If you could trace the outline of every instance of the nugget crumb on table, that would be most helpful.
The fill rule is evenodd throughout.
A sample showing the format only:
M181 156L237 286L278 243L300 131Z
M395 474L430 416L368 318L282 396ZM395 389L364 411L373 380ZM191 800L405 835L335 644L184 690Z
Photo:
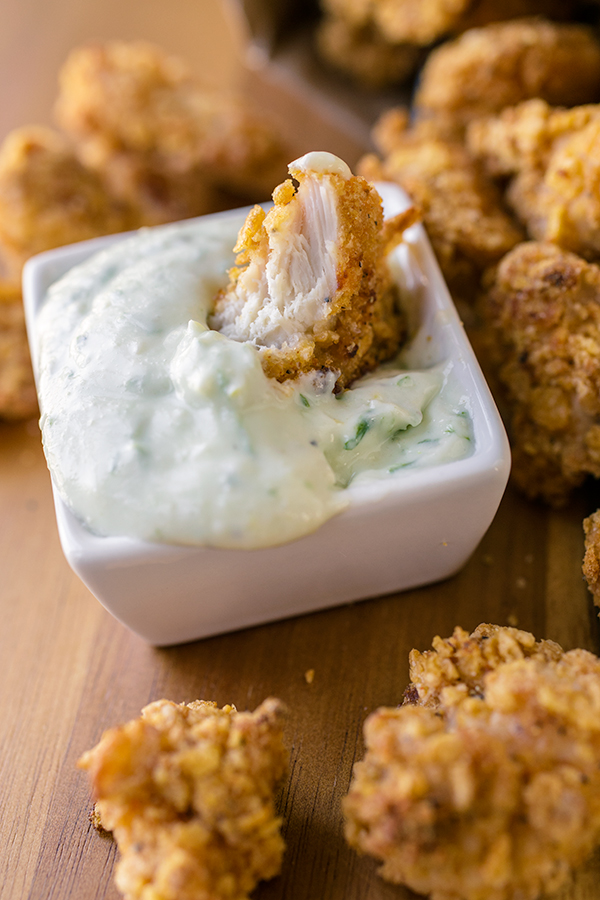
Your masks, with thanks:
M352 846L382 861L381 876L439 900L531 900L564 884L573 866L583 861L600 841L600 659L585 650L564 651L552 641L536 641L531 634L515 629L482 624L470 635L459 627L447 641L436 637L433 651L411 653L411 681L402 707L376 710L365 723L366 756L355 766L352 784L344 803L347 838Z
M145 707L140 718L106 732L97 746L83 755L78 764L90 774L99 825L113 834L121 854L114 879L127 900L150 898L154 900L244 900L261 879L272 878L280 869L284 845L280 832L281 819L275 813L274 790L287 769L287 754L282 741L283 705L276 699L267 699L253 712L238 712L231 705L220 709L213 703L198 700L187 705L160 700Z

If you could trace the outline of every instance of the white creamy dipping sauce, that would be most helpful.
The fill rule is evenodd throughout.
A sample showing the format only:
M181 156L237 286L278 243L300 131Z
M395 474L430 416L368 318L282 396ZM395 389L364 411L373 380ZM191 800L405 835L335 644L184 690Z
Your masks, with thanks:
M258 349L209 329L207 319L217 290L224 285L234 258L232 248L245 217L244 212L151 229L122 240L70 271L50 288L39 316L38 379L44 448L55 485L64 501L91 531L101 535L128 536L156 542L248 549L281 544L311 532L350 503L353 486L367 481L408 477L412 469L449 462L470 455L473 449L471 419L450 363L419 371L403 371L400 359L357 381L340 395L333 394L334 375L278 383L264 375Z

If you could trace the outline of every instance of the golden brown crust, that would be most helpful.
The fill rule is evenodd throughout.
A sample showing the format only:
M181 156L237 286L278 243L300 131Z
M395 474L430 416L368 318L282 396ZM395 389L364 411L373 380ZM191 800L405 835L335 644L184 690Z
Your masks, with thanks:
M571 106L596 101L600 92L600 44L591 30L579 25L553 23L539 19L521 19L470 30L454 41L445 43L431 53L423 70L415 100L417 115L447 118L463 126L474 119L498 112L504 108L533 97L542 98L551 104Z
M237 340L250 340L258 346L264 371L270 377L283 381L303 373L325 370L337 372L336 389L341 390L358 377L394 355L406 333L386 259L391 246L417 218L413 209L384 224L381 200L373 186L362 177L294 172L295 182L287 181L273 191L274 207L266 214L259 206L252 210L240 233L235 249L238 254L228 287L218 294L210 325ZM313 231L313 192L318 195L322 185L327 196L324 202L335 208L336 232L323 245L328 247L323 254L331 257L335 272L334 283L326 299L315 303L311 321L297 324L309 314L294 312L285 320L286 336L271 338L275 322L289 315L286 310L299 302L301 284L292 284L275 298L268 293L264 272L278 250L270 237L285 243L282 266L290 268L292 264L285 252L295 245L299 229L307 236ZM295 271L303 270L307 283L306 298L301 301L307 308L319 289L311 273L310 251L306 256L296 255ZM260 277L262 294L252 293ZM252 321L246 321L247 311L255 309ZM257 325L262 314L265 326ZM302 236L299 246L304 247L306 239ZM264 313L270 308L274 310L273 316Z
M284 710L280 701L268 699L252 713L238 713L233 706L217 709L216 704L200 701L186 705L160 700L145 707L140 718L106 732L97 746L83 755L78 764L88 771L97 802L96 809L102 827L113 832L121 854L116 873L116 884L128 900L150 896L168 900L244 900L261 879L274 877L279 871L284 847L274 806L274 789L287 768L287 755L282 742L281 721Z
M84 163L103 174L112 192L138 207L145 223L150 224L202 214L209 209L212 185L261 199L285 170L282 144L272 128L235 96L206 90L194 81L184 63L144 41L115 41L102 45L88 45L73 51L60 72L60 92L55 113L62 128L71 136Z
M555 19L568 19L572 12L571 5L563 0L321 0L320 5L326 14L344 21L353 29L368 28L374 30L389 44L409 43L422 47L428 47L443 38L474 27L481 27L492 23L529 16L540 15Z
M347 839L356 848L382 861L381 876L439 900L532 900L543 892L557 889L600 839L600 659L581 649L565 653L553 642L536 642L532 635L514 630L482 625L470 636L459 627L447 642L437 638L432 652L412 655L412 667L418 681L409 690L410 702L397 709L378 709L365 723L366 756L355 767L350 791L344 803Z
M572 489L583 482L587 475L600 476L600 268L551 244L528 242L518 246L504 258L492 276L481 309L489 327L488 350L507 393L511 411L510 431L513 450L513 477L527 496L538 497L557 505L565 501Z
M559 645L551 641L536 641L532 634L515 628L486 624L481 624L471 635L457 626L451 638L446 639L436 636L432 643L433 650L421 652L413 648L409 656L411 685L410 702L418 702L421 706L436 707L441 703L442 692L446 691L445 700L446 705L454 691L460 697L479 696L483 693L486 676L501 665L515 660L533 658L549 661L559 659L563 652Z
M105 234L123 230L131 226L133 221L125 207L107 195L98 176L81 165L65 139L51 129L31 126L18 129L10 133L0 148L0 242L6 257L12 266L13 279L18 282L23 262L36 253L66 244Z
M359 171L368 178L394 181L404 188L419 209L442 271L452 292L467 299L472 299L478 290L480 277L484 268L497 261L524 236L503 207L499 191L468 154L461 142L432 123L425 123L409 128L404 128L405 116L403 110L391 110L383 116L375 128L374 135L383 155L382 161L373 155L363 158L359 165Z
M600 607L600 509L584 520L583 525L585 537L585 552L582 569L585 578L589 589L593 596L595 605Z
M0 281L0 418L14 420L35 416L38 412L37 399L30 359L20 290L12 284Z

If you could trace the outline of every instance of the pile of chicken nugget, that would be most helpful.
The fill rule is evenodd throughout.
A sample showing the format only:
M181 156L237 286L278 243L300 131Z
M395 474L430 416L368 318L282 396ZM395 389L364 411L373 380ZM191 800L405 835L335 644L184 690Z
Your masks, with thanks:
M342 54L354 70L346 73L366 85L410 78L419 65L411 109L391 107L378 121L372 134L376 151L362 159L358 170L370 179L393 180L404 187L418 206L446 280L466 320L476 327L476 349L497 390L512 445L514 482L528 496L558 507L566 503L575 490L600 475L600 39L598 5L557 2L474 0L415 2L399 0L322 0L323 16L319 39L322 54L339 68L337 50L345 43L383 42L389 55L421 54L401 75L364 72L365 54ZM584 572L596 601L600 598L600 513L596 513L584 522L586 541Z
M362 176L399 182L417 204L451 293L478 334L477 349L500 389L513 450L514 482L530 497L558 506L600 471L600 44L598 5L548 0L323 0L317 45L328 62L365 86L404 84L418 72L412 107L388 109L373 130L374 151L358 165ZM381 876L439 900L529 900L558 888L600 841L600 660L584 650L568 651L513 628L483 625L470 635L458 628L449 639L435 638L432 651L411 653L411 682L399 708L377 710L365 722L365 758L356 765L343 808L347 841L381 862ZM237 97L204 90L180 61L147 44L115 42L74 51L61 71L55 129L31 127L11 133L0 149L0 418L25 418L36 409L22 314L20 280L23 264L32 254L88 237L189 217L266 196L285 175L286 153L281 137ZM244 898L258 882L279 872L284 851L275 793L286 769L282 705L269 699L252 714L199 701L186 706L158 700L135 721L111 730L83 758L97 802L96 823L113 832L121 851L116 883L127 898ZM586 520L585 576L600 603L600 511Z

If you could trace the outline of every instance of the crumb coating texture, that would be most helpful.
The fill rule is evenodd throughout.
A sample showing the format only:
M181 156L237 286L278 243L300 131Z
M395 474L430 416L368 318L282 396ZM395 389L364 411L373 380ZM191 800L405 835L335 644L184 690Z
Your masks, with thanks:
M433 651L411 653L411 685L401 708L376 710L365 723L366 756L355 766L353 782L345 802L346 834L352 846L381 860L383 877L440 900L530 900L565 883L572 867L583 861L600 839L600 660L585 650L564 651L551 641L536 642L532 635L515 629L482 624L470 635L458 627L447 641L436 637Z
M484 268L496 262L523 238L523 232L504 207L497 187L467 151L461 141L433 123L424 122L410 128L403 109L392 109L382 116L374 131L374 138L381 154L381 159L373 154L363 157L358 170L369 179L390 180L405 189L419 210L444 276L452 292L465 299L472 300L478 290L481 274Z
M510 418L508 425L513 449L513 477L522 490L531 497L540 497L558 506L589 476L600 478L600 268L549 243L528 242L519 245L505 257L490 278L481 308L488 327L488 353L498 369L499 379L506 389Z
M271 878L279 872L284 846L274 804L274 788L287 769L287 755L282 742L283 707L278 700L268 699L252 713L238 713L232 705L217 709L216 704L202 701L179 705L163 699L145 707L140 718L106 732L97 746L83 755L79 766L88 770L97 802L95 807L103 828L112 832L122 854L116 870L116 884L128 900L151 897L155 900L244 900L261 879Z
M250 213L236 243L236 266L230 272L230 284L219 293L209 324L235 340L250 340L259 348L263 368L267 375L282 382L303 373L324 370L337 372L336 390L340 390L384 360L393 357L405 335L405 324L386 257L392 246L400 240L403 230L416 220L412 209L384 223L381 199L373 186L362 177L294 171L294 181L283 182L273 193L274 207L266 213L257 206ZM335 222L335 227L316 248L310 249L311 236L321 228L323 217ZM333 269L331 289L323 292L317 277L321 265L328 266L327 257ZM287 277L282 269L296 272L297 280L280 289L279 282ZM287 332L285 337L270 338L278 321ZM301 300L300 282L305 285L305 300ZM277 270L268 283L266 273Z

